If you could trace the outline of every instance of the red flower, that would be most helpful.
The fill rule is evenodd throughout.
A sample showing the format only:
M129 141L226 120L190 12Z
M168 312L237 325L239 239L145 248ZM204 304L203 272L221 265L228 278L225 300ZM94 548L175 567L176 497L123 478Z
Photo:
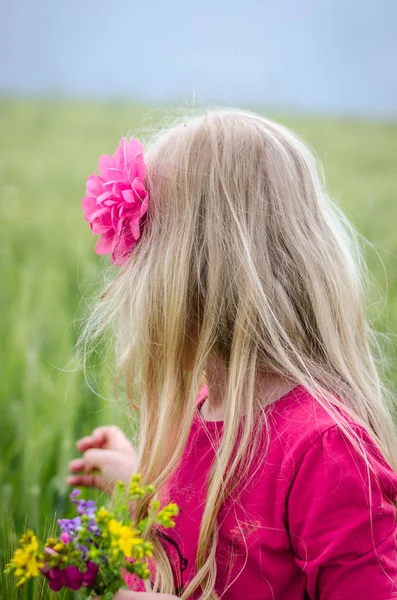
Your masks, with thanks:
M99 566L92 562L87 562L87 570L83 573L79 571L77 567L73 566L69 566L63 569L57 567L53 567L47 571L42 571L48 580L50 588L54 591L59 591L62 587L66 587L72 590L79 590L82 586L89 587L94 583Z

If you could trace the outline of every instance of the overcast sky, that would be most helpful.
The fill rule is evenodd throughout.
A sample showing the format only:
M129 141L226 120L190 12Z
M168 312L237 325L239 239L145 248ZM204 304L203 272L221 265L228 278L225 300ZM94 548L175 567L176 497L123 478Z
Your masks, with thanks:
M199 102L252 103L304 111L355 113L397 116L397 0L168 0L0 0L0 93L68 95L78 97L147 99L153 101L191 102L194 96Z

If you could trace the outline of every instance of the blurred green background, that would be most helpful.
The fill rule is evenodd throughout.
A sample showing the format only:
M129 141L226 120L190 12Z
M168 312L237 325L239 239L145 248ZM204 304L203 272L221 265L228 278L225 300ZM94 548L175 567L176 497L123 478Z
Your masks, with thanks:
M113 153L121 136L151 129L158 118L167 115L141 105L2 100L0 104L0 137L2 146L0 162L0 306L0 416L0 505L2 526L0 560L2 568L19 533L28 525L42 535L49 532L56 514L62 516L70 509L65 481L68 460L76 456L75 440L100 424L112 422L130 428L125 411L112 397L111 365L99 356L95 384L98 395L90 389L80 369L70 367L80 323L90 299L100 287L103 269L109 266L108 257L100 258L94 252L95 241L82 215L81 204L87 176L96 169L99 153ZM397 332L397 236L395 230L397 219L397 171L395 161L397 150L397 123L344 119L298 117L270 115L289 126L312 146L323 163L330 191L338 203L372 245L367 247L367 261L388 302L385 308L379 298L372 300L372 314L381 314L376 326L383 332ZM18 596L12 584L0 576L0 598L50 598L44 588L31 586ZM397 382L396 345L390 349L391 377Z

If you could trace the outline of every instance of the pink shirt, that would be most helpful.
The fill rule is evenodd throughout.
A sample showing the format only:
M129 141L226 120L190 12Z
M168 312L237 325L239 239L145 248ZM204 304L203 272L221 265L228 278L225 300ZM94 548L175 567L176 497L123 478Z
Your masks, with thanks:
M397 476L363 428L350 420L376 464L378 482L371 474L370 504L368 498L368 476L364 462L325 411L302 386L298 386L269 407L270 443L267 458L263 461L258 448L258 471L237 500L227 499L219 515L219 535L217 547L217 575L216 591L225 600L388 600L397 597L397 538L396 509L392 502L397 500ZM203 422L197 411L180 466L168 484L167 495L181 507L175 528L161 532L174 572L176 586L180 593L195 574L195 556L206 491L207 476L215 455L210 436L216 439L222 432L223 422ZM200 406L205 399L209 390L204 386L197 397ZM372 535L370 517L370 505L372 518ZM199 592L192 599L201 597Z

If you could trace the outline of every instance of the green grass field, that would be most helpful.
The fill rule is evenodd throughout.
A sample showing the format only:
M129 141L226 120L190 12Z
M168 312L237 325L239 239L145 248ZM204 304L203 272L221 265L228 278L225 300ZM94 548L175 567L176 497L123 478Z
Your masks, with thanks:
M80 369L71 369L72 349L77 339L78 323L85 311L87 301L98 288L102 268L108 266L107 257L100 259L94 252L94 239L82 215L81 199L84 194L86 177L94 170L100 153L112 153L122 135L133 133L142 134L153 127L165 113L139 106L1 101L0 106L0 195L1 203L0 226L0 366L0 512L3 531L0 546L0 568L15 542L13 531L20 533L27 524L41 535L49 532L55 513L62 516L69 508L65 479L68 461L76 455L74 441L98 424L113 422L129 427L127 415L111 396L111 365L104 359L96 368L96 388L100 396L91 391ZM388 304L377 326L382 331L397 333L397 171L395 161L397 154L397 124L313 118L279 118L303 137L317 152L322 161L332 194L361 232L375 246L368 248L367 258L372 272L387 296ZM32 586L18 596L11 583L0 577L0 598L51 598L41 588ZM397 382L396 350L391 355L392 376ZM382 304L372 307L382 313Z

